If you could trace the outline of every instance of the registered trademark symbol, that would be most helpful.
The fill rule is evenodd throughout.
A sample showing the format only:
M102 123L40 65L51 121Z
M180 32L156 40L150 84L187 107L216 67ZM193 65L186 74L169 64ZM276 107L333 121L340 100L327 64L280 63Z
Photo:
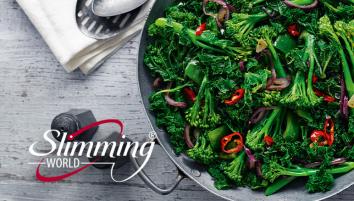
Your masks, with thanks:
M154 141L156 139L157 135L155 131L150 131L152 132L149 132L148 136L151 141Z

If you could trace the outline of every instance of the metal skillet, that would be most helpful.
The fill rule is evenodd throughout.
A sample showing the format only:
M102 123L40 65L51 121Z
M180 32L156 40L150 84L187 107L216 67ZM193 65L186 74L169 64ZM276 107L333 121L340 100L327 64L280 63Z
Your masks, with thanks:
M212 178L206 171L206 168L191 160L183 154L179 155L174 154L174 152L169 142L168 134L163 130L159 129L156 125L156 119L153 113L149 112L149 102L148 98L152 91L152 84L153 80L144 64L143 60L146 47L149 42L147 34L147 27L159 17L161 17L165 8L173 2L172 0L157 0L149 16L141 38L139 53L138 70L138 77L140 90L144 106L151 124L157 135L158 141L170 158L175 164L181 173L176 180L176 185L175 185L168 189L162 190L151 184L151 180L146 177L142 179L157 192L163 194L168 194L176 187L180 180L186 177L191 179L207 190L216 195L227 200L260 200L265 201L278 200L295 201L322 200L328 198L344 190L354 184L354 171L342 176L338 177L332 190L325 193L318 193L310 194L305 190L304 185L305 178L300 178L279 192L271 196L265 196L263 191L254 191L248 188L236 188L228 190L217 190L214 186Z

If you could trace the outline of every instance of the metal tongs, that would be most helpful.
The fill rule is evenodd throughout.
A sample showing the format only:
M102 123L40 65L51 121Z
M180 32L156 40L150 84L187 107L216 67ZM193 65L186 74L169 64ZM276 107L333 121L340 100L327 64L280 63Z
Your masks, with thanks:
M123 14L131 11L139 7L144 4L147 0L94 0L93 2L92 9L93 13L98 16L105 17L109 17Z
M119 34L121 30L127 27L131 24L141 11L141 6L149 0L77 0L76 13L76 18L77 24L79 28L86 36L97 39L106 39L111 38Z

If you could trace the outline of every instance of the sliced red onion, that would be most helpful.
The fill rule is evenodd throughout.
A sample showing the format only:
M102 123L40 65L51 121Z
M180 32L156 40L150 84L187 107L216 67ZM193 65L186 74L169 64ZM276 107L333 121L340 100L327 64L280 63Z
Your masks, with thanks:
M253 112L253 114L249 122L249 124L255 124L262 120L264 117L266 113L266 112L274 108L270 107L262 107L257 109Z
M154 89L159 88L162 82L163 81L161 77L157 77L154 81L153 83L153 87Z
M249 124L255 124L262 120L264 117L266 113L266 110L263 106L262 108L259 108L255 111L254 112L250 119Z
M227 4L228 9L229 7L230 12L235 12L236 10L236 9L233 5L229 4Z
M340 110L342 118L345 122L347 122L349 117L348 99L348 98L346 90L345 83L342 75L340 79L341 84L341 88L340 105Z
M239 63L240 69L242 72L245 71L246 67L245 69L245 63L246 62L242 61L240 62Z
M271 64L272 70L271 68L272 77L268 80L266 88L268 90L277 90L279 91L287 88L290 84L290 79L286 78L277 78L276 69L275 71L273 60L272 62L272 57L269 51L267 50L262 51L268 56L271 62Z
M178 102L172 99L169 95L169 94L166 93L165 95L165 99L168 104L169 105L175 107L182 108L186 108L187 106L188 105L184 102Z
M261 9L271 18L274 18L275 16L275 12L272 12L265 7L263 5Z
M263 177L262 170L262 165L260 161L258 160L256 164L256 172L257 176L262 177Z
M344 158L338 158L334 159L331 163L331 165L339 165L345 163L347 160ZM323 163L321 162L315 162L305 165L306 168L314 168L319 166Z
M298 5L293 2L290 0L285 0L284 3L288 6L294 8L296 8L304 10L309 10L313 9L317 7L319 3L319 0L314 0L313 3L312 3L308 5Z
M165 93L165 97L164 95L166 101L168 105L175 107L181 108L185 108L187 107L187 103L183 102L178 102L173 99L169 96L169 93ZM173 83L171 81L169 84L168 82L167 89L170 89L171 88Z
M255 157L252 153L250 149L245 146L244 147L245 152L248 157L248 161L247 164L249 168L250 169L254 169L256 167L256 163L257 161Z
M230 17L230 6L223 0L203 0L203 11L205 15L210 16L216 19L217 25L218 23L219 28L222 27L221 21L219 21L219 17L222 17L218 15L220 14L220 13L225 12L224 17L225 20L228 20ZM212 2L217 3L217 4L222 6L222 9L220 9L219 13L219 14L208 13L206 10L206 6L208 2ZM225 10L222 10L223 8Z
M346 162L347 161L346 158L338 158L334 159L331 163L331 165L340 165Z
M192 142L190 134L191 132L191 126L188 124L185 125L184 134L184 139L186 144L190 149L194 147L194 143Z
M228 20L230 16L229 17L229 13L223 6L219 11L217 15L217 21L220 23L222 23L226 20Z
M285 89L290 85L290 80L289 80L286 78L278 78L273 80L272 77L270 82L269 80L266 88L268 90L279 90L277 91Z

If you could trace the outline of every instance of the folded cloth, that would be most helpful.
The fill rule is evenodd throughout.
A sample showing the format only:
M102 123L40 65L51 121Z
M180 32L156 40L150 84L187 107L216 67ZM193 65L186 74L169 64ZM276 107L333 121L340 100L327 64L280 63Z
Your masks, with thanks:
M98 40L87 37L80 31L76 23L76 0L17 0L17 1L48 45L60 63L63 65L67 72L71 72L78 68L85 74L88 74L93 71L103 63L103 61L111 55L133 37L142 30L143 27L148 14L155 1L156 0L150 0L142 6L142 10L131 25L124 29L116 36L112 38L103 40Z

